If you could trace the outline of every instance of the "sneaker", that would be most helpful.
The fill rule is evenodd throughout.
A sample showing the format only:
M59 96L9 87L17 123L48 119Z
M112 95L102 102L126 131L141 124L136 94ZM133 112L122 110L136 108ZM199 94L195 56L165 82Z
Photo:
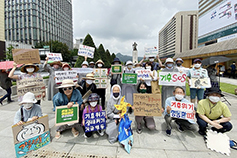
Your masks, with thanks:
M177 122L176 124L177 130L182 133L183 131L184 133L184 130Z
M8 103L15 102L12 100L8 101L6 102Z
M97 131L100 136L104 136L104 131Z
M171 135L171 130L166 129L168 130L166 130L166 135L170 137Z
M200 131L199 129L198 133L203 136L206 136L206 132Z
M140 134L142 133L142 129L136 129L136 131L139 135Z
M83 134L84 138L88 138L84 132L84 136Z

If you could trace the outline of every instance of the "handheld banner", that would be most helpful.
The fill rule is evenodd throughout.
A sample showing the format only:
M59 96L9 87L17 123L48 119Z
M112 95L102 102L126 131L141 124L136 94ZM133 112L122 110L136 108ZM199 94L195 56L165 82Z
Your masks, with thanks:
M134 71L136 72L137 76L138 79L142 78L144 80L151 80L151 75L150 77L151 70L143 69L138 70Z
M190 88L210 88L211 86L210 78L193 78L193 77L188 81L192 82L189 84L191 85Z
M106 128L106 118L105 120L106 112L104 111L100 111L102 112L86 113L84 117L85 119L85 132L90 132L95 131L102 130Z
M75 83L78 79L77 76L77 72L74 70L69 70L67 71L55 71L55 82L58 84L63 83L61 82L65 79L72 79Z
M175 118L184 119L189 121L194 122L194 112L193 114L194 108L194 104L192 103L186 103L182 102L172 101L171 104L171 111L170 116Z
M122 76L122 83L125 84L137 84L137 74L133 73L123 73Z
M62 54L60 53L46 53L46 55L49 59L49 61L63 61Z
M157 53L158 55L158 50L154 47L145 47L145 56L148 57L156 57Z
M79 106L78 104L74 104L71 108L67 108L67 106L56 106L55 119L55 125L58 126L66 124L69 124L78 123L79 119Z
M98 69L94 69L94 76L96 79L94 81L95 85L96 83L96 88L100 89L104 89L107 88L107 81L108 83L107 74L107 69L103 69L99 68Z
M91 68L72 68L72 70L74 70L79 74L86 74L94 72L93 71L93 69Z
M122 74L122 65L111 65L111 72L114 74Z
M13 58L14 62L18 64L22 64L35 63L40 63L40 61L39 50L37 49L14 49L12 50Z
M186 82L186 75L187 77L186 73L174 72L159 72L159 85L172 86L185 86Z
M34 150L36 150L50 143L50 136L48 120L48 115L46 115L41 117L35 121L29 121L25 123L22 125L13 125L12 128L14 141L15 147L16 156L17 158L21 157Z
M83 56L87 56L89 58L94 58L94 52L95 48L80 44L82 45L79 46L78 55Z
M135 109L134 111L134 115L137 116L162 116L161 96L161 94L148 94L134 93L133 96L133 105Z

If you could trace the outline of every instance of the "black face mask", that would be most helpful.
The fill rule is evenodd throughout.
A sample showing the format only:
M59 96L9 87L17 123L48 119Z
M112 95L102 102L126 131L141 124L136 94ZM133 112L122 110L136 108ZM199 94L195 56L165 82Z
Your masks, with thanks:
M175 65L180 66L182 65L182 63L178 63Z
M119 93L113 93L113 95L116 99L119 95Z
M93 68L94 68L94 65L91 65L88 67Z

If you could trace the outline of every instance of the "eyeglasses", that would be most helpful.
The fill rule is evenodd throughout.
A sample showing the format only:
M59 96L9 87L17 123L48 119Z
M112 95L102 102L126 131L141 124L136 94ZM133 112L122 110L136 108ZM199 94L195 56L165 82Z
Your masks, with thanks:
M72 87L67 87L69 88L63 88L63 91L70 90L72 90Z

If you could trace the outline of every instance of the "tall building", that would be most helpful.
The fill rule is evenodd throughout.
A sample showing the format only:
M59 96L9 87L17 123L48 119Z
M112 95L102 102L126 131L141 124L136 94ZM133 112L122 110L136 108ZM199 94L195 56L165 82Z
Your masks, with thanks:
M4 23L4 0L0 0L0 60L4 59L5 43L5 38Z
M229 39L237 37L237 0L217 0L213 1L207 0L199 0L198 4L199 10L199 23L198 40L198 44L199 46L203 46Z
M73 47L73 38L72 15L72 4L71 0L5 0L5 40L10 41L18 42L31 45L33 46L37 43L43 41L57 40L61 42L66 43L71 50Z
M197 34L198 26L197 21L198 23L197 11L183 11L176 13L169 21L159 32L159 56L163 58L166 57L173 57L176 53L180 53L187 50L190 50L197 47Z

